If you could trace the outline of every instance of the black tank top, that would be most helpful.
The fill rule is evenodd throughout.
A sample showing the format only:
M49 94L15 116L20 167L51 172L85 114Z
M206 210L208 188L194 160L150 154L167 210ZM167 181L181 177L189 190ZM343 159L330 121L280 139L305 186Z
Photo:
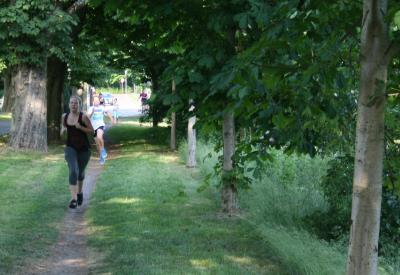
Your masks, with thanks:
M87 151L91 148L90 147L89 141L86 133L78 129L73 125L68 125L67 122L68 117L70 113L69 112L65 114L64 120L64 124L67 129L67 138L66 145L73 148L78 151ZM78 123L82 126L86 127L85 123L82 121L82 117L83 113L81 111L79 114Z

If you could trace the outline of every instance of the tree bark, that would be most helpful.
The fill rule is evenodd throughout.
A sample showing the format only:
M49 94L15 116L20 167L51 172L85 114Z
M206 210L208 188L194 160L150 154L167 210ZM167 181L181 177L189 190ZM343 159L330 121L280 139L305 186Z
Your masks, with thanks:
M384 111L388 64L384 62L386 50L389 48L388 27L385 21L387 6L387 0L364 0L363 13L363 23L361 37L361 71L360 92L358 102L358 117L357 121L355 163L354 173L350 238L347 263L347 275L377 275L378 263L378 245L381 207L383 158L384 148Z
M11 135L9 145L16 149L31 149L41 151L47 151L47 125L46 120L47 112L46 89L46 64L42 67L34 67L26 65L18 65L12 70L11 87L12 91L16 95L14 104L12 110L12 124L10 133Z
M170 146L171 150L176 150L176 113L174 112L172 112L171 117L171 129L170 142ZM176 89L175 85L175 81L173 79L172 81L172 93L175 93L175 89Z
M8 68L4 75L4 97L3 101L2 112L11 112L13 103L15 98L15 97L12 90L10 89L11 87L11 70L9 69Z
M196 162L196 130L194 129L194 125L196 122L196 116L191 116L188 121L188 132L187 136L188 142L188 154L187 165L185 165L189 168L193 168L196 167L197 163ZM191 113L194 109L194 106L192 105L192 101L190 101L190 106L189 110Z
M89 84L85 83L83 83L83 87L82 102L82 111L87 113L90 100L89 88Z
M234 114L229 112L224 114L223 129L223 140L224 144L223 151L223 170L221 198L221 204L222 212L230 214L234 213L238 208L238 196L236 179L233 173L234 165L232 158L235 152L235 133Z
M171 128L170 145L170 149L172 150L176 150L176 113L174 112L172 112L171 117Z
M67 70L66 64L59 59L55 57L49 57L47 60L48 71L47 78L47 110L48 108L47 117L47 134L48 142L51 143L60 142L60 118L62 114L62 100L64 89L65 78Z

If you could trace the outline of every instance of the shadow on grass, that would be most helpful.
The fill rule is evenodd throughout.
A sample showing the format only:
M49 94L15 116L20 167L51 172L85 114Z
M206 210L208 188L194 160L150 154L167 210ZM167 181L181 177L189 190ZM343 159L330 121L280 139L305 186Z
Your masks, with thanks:
M110 140L114 143L113 148L118 150L118 154L114 154L114 158L109 160L93 194L87 214L90 234L89 245L102 259L91 265L90 273L137 274L286 274L275 257L261 244L261 240L249 225L239 219L224 218L219 215L216 197L210 190L200 193L195 191L201 183L192 177L193 172L178 164L177 154L166 149L165 142L169 130L164 128L142 128L135 126L119 126L111 129L108 133Z
M272 257L268 251L263 250L258 238L249 227L237 220L219 218L214 207L200 203L191 203L191 198L176 190L175 196L163 196L159 198L133 197L113 197L97 205L98 212L95 219L94 235L101 237L91 239L91 245L98 248L103 247L107 249L101 249L104 259L103 265L96 266L93 273L104 272L140 274L197 274L201 272L220 274L284 274L276 264L277 260Z
M225 219L218 216L218 209L212 194L192 192L198 183L192 179L187 171L183 167L162 160L168 156L147 152L132 152L133 156L126 156L109 161L107 170L103 174L93 198L89 212L91 230L90 245L103 254L103 261L90 270L94 273L110 272L120 274L198 274L199 272L225 274L284 274L272 255L260 245L260 241L250 227L239 220Z

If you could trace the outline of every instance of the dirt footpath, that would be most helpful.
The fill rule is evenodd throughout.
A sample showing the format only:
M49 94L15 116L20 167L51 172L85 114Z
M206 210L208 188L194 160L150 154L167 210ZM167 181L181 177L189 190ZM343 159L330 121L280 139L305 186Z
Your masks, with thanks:
M84 217L88 204L90 196L95 187L97 179L101 172L103 167L98 162L98 158L92 156L86 171L86 176L83 189L84 200L82 206L75 209L69 209L66 205L67 210L59 232L59 236L57 241L50 250L50 256L42 261L36 263L30 264L26 270L20 272L19 274L52 274L56 275L87 274L89 273L89 253L86 245L87 233L87 225Z

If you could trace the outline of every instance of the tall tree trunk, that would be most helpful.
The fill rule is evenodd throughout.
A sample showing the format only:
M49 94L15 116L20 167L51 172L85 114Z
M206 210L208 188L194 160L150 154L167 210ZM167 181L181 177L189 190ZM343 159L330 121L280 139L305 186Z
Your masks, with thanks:
M89 85L85 82L84 84L83 82L83 86L82 103L82 111L87 112L90 100Z
M187 166L188 168L192 168L196 167L197 163L196 162L196 130L194 129L194 125L196 122L196 116L190 116L188 122L188 131L187 135L188 143L188 153ZM189 110L191 113L194 109L194 105L193 107L192 102L190 99L190 106Z
M47 125L46 120L47 112L46 89L46 64L42 67L33 67L25 65L17 65L12 71L11 88L16 95L14 104L12 110L12 121L10 142L10 146L16 149L31 149L41 151L47 151Z
M224 144L223 151L223 170L221 198L221 207L223 212L230 214L234 213L238 208L238 203L237 184L236 179L233 173L234 165L232 158L235 152L235 133L234 114L230 112L224 113L223 130L223 140Z
M364 0L363 13L363 22L361 38L361 72L360 91L358 103L358 117L357 121L355 163L353 185L351 228L347 264L347 275L377 275L378 259L378 246L381 206L383 157L384 149L384 112L388 62L384 55L389 47L388 28L386 23L387 1L383 0Z
M11 112L13 103L14 103L15 95L14 95L12 90L11 89L11 69L7 69L4 76L4 97L3 101L2 112Z
M171 128L170 145L170 149L172 150L176 150L176 113L174 112L172 112L171 117Z
M66 64L59 59L52 56L47 59L47 66L48 70L47 79L47 110L48 108L47 117L47 134L48 142L51 143L60 142L60 118L62 114L62 100L64 88L65 78L67 70Z
M174 112L172 112L171 117L171 127L170 144L170 149L172 150L176 150L176 113ZM176 89L175 82L176 81L172 80L172 92L174 95Z

